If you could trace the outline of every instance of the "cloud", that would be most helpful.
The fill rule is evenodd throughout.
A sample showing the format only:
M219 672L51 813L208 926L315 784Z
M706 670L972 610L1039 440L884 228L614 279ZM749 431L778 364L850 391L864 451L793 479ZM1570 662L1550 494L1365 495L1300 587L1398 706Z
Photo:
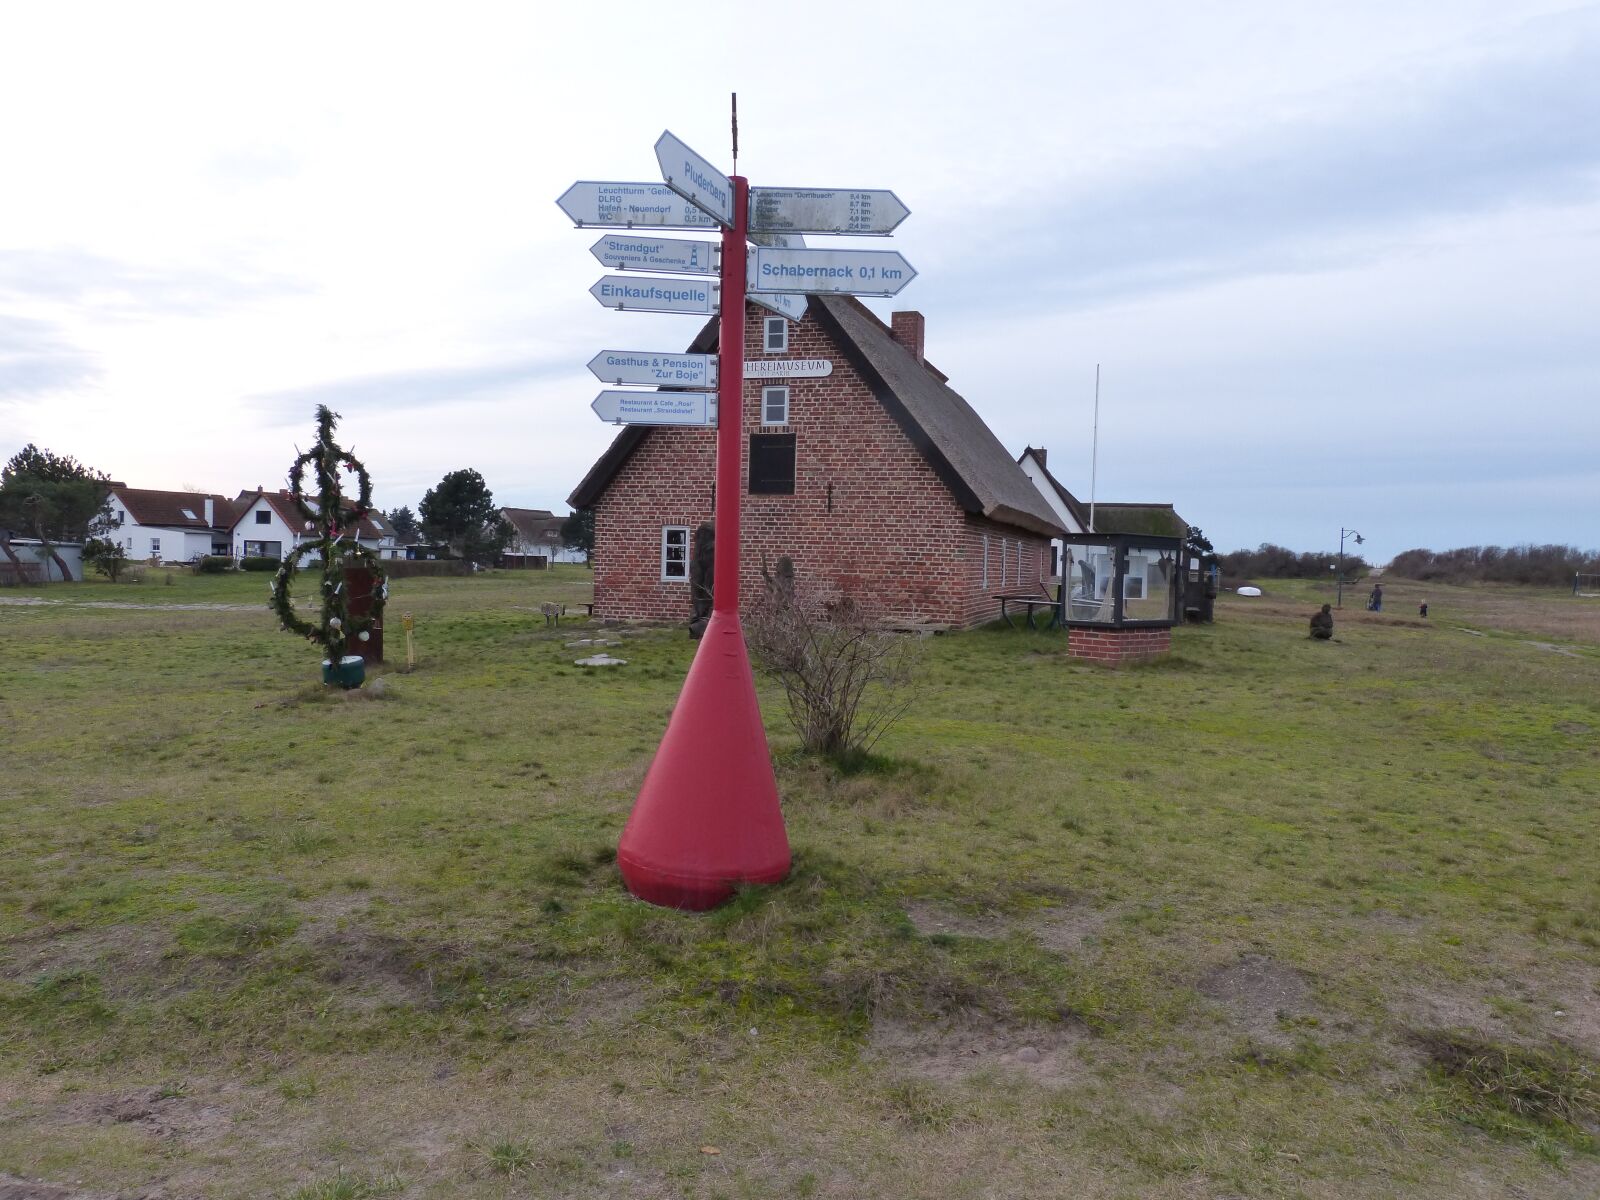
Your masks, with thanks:
M81 385L94 379L99 373L93 356L68 340L46 322L8 314L0 314L0 409L7 408L21 400Z
M268 298L309 293L309 286L288 276L242 268L235 270L154 268L76 249L0 249L0 297L10 303L55 304L90 310L105 317L212 316L220 310L254 303Z
M347 415L370 410L387 411L436 407L574 374L571 362L540 359L511 361L468 366L420 368L358 376L254 395L246 399L247 406L269 411L289 420L303 416L315 405L324 404Z
M1369 78L1339 97L1316 97L1303 115L1280 117L1230 141L1176 151L1158 163L1041 196L1016 198L1016 209L1034 214L1024 230L1013 228L965 272L960 289L991 304L994 289L979 289L972 277L979 270L987 280L1030 279L1027 289L1007 288L1018 304L1059 299L1071 303L1166 290L1262 271L1295 272L1348 264L1376 252L1373 239L1393 239L1445 218L1527 204L1570 204L1594 197L1600 165L1600 85L1600 8L1535 23L1514 48L1427 79Z

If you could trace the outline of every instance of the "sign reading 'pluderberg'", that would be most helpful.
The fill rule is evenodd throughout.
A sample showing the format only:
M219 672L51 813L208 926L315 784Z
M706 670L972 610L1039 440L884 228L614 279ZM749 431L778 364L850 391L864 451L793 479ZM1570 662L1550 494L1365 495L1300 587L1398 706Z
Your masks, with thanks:
M590 292L602 305L621 310L712 314L718 311L717 290L715 283L693 280L656 279L625 276L606 275L590 288Z
M731 180L669 131L664 131L655 146L659 166L668 187L714 217L725 226L733 226L733 185Z
M615 384L703 389L715 388L717 384L717 359L716 355L618 350L604 350L591 359L587 366L595 376L604 382Z

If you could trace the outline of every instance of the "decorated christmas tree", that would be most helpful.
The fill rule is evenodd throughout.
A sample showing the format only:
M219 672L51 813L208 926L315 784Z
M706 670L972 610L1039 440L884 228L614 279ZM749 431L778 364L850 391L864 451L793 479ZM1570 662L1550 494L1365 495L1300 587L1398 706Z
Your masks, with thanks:
M334 441L334 428L339 416L324 406L317 406L317 444L297 457L289 473L290 495L303 520L306 533L315 535L299 542L285 557L271 582L270 603L283 628L324 647L323 679L350 687L359 686L364 676L364 649L380 625L388 588L379 557L357 541L359 522L373 511L371 479L364 465ZM291 589L302 562L310 557L321 561L320 612L318 620L306 621L296 612ZM350 584L357 575L370 582L370 603L358 603L352 613ZM354 475L360 489L354 502L345 498L340 478L344 471ZM305 477L308 466L314 471L315 494L307 495Z

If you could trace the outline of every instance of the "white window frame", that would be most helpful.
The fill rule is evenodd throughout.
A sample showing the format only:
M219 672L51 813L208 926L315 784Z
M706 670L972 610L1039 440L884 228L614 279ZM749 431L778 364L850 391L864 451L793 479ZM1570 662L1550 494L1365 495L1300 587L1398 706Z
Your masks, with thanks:
M254 523L258 525L271 525L271 512L267 509L257 509L254 515Z
M1000 540L1000 554L1002 571L1001 588L1008 586L1008 539L1003 536Z
M662 582L687 583L689 579L690 551L690 531L688 526L663 526L661 537L661 548L660 577ZM678 533L682 535L682 575L668 574L670 534Z
M155 557L159 555L161 551L161 537L150 537L150 556Z
M788 352L788 319L781 316L764 317L763 332L763 345L762 349L764 354L783 354Z
M764 386L761 390L761 425L771 427L783 427L789 425L790 389L788 385ZM777 398L781 398L782 420L771 420L769 406Z

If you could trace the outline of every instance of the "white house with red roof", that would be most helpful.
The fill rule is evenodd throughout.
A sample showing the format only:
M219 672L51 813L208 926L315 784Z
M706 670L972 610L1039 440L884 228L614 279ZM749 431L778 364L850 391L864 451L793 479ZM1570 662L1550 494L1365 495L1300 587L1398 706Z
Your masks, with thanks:
M210 554L229 554L229 531L235 520L234 504L221 495L192 492L131 488L118 483L112 487L108 498L112 527L105 536L121 543L129 559L186 562Z
M282 558L303 541L315 540L317 534L307 524L286 488L271 492L259 488L241 493L231 505L236 515L231 525L231 552L234 558ZM360 520L357 526L357 542L383 559L405 558L405 548L398 544L394 530L380 512L375 510Z

